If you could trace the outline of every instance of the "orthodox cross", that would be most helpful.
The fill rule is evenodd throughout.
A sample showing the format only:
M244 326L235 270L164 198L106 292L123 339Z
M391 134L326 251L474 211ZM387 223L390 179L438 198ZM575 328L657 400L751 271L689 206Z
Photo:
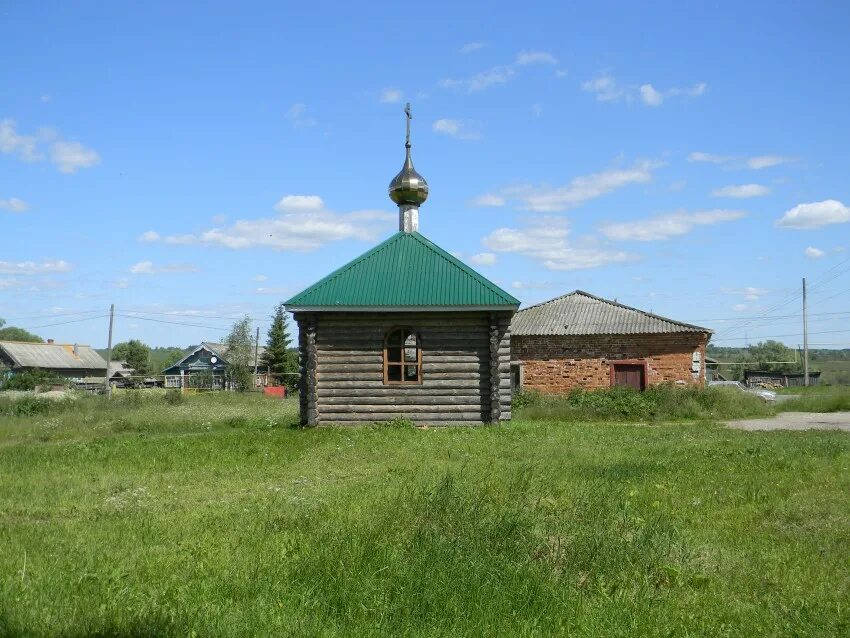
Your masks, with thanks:
M412 119L411 106L409 102L407 102L404 110L406 117L406 142L405 146L409 149L411 145L410 142L410 120Z

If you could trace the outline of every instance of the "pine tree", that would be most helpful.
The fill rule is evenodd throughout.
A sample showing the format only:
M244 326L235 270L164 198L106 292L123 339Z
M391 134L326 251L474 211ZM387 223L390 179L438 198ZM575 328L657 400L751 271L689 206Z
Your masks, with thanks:
M266 350L263 357L263 363L278 380L291 388L297 385L297 374L298 370L297 353L290 348L291 338L287 328L284 308L284 304L278 304L272 317L272 323L269 329Z

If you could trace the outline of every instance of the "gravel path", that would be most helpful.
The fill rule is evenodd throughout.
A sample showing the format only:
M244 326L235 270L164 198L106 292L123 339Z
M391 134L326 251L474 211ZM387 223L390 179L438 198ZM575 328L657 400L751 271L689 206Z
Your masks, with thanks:
M820 413L786 412L772 418L731 421L727 425L733 428L753 431L758 430L808 430L812 429L821 430L841 430L850 432L850 412Z

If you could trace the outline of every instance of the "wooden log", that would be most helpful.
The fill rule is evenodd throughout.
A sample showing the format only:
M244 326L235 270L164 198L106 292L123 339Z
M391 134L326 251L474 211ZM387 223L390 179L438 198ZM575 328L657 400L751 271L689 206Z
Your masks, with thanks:
M322 412L320 416L321 422L371 422L398 419L408 419L415 422L424 421L438 422L458 420L484 422L480 411L474 411L447 413L441 411L433 412L412 411L374 412L362 411L364 412L346 412L330 413Z
M456 397L466 397L478 399L485 395L486 390L480 388L457 388L453 386L437 388L424 387L420 385L416 386L389 386L365 388L354 387L338 388L328 388L320 384L318 391L318 396L320 400L325 397L360 397L367 392L369 396L380 397L434 396L443 396L450 395Z
M372 381L379 379L383 384L383 375L381 369L374 372L352 370L348 372L335 371L331 372L321 371L317 374L324 380L339 381L356 381L361 380ZM471 370L465 371L438 372L433 370L427 370L423 372L423 383L427 384L429 380L437 381L440 380L455 380L459 381L478 380L480 376L478 367Z
M462 390L467 389L479 389L485 392L489 386L477 378L425 379L421 385L399 386L391 386L383 382L382 375L378 378L364 378L354 379L349 375L320 375L318 378L319 388L332 389L357 388L367 389L390 388L429 388L433 389L442 388Z
M328 406L388 406L398 409L402 406L406 409L421 409L425 406L431 407L436 406L461 406L470 407L481 410L481 396L448 396L444 395L422 396L414 395L390 397L386 396L364 396L357 397L320 397L319 404L322 413L333 409Z
M473 362L447 363L437 363L423 359L423 375L435 373L447 374L452 373L476 373L485 372L488 368L486 363ZM318 365L318 372L325 374L344 373L368 373L376 370L383 374L382 367L373 363L327 363L321 360Z

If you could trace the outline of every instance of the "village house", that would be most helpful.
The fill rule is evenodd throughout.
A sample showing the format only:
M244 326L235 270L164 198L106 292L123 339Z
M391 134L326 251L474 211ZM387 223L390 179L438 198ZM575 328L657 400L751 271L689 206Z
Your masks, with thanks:
M461 424L510 420L510 320L520 302L417 232L419 208L428 196L428 185L413 167L410 150L410 113L408 104L405 166L389 185L389 195L399 208L399 232L285 302L299 327L301 424L376 422L400 418L420 423Z
M519 311L511 323L512 384L513 388L548 393L564 393L576 388L593 389L624 386L642 390L650 386L666 383L682 385L705 385L705 349L712 330L666 318L577 290L573 292Z
M103 384L107 368L106 361L91 346L76 344L57 344L51 338L45 343L18 342L12 341L0 341L0 374L15 374L30 370L39 369L49 372L56 376L72 382L80 382L87 377L99 377Z
M211 342L203 342L188 354L176 363L163 370L165 388L189 388L219 390L226 389L227 385L226 378L228 345L224 344ZM269 377L265 368L261 363L255 382L258 387L268 385ZM266 350L260 345L256 352L257 361L261 362Z

